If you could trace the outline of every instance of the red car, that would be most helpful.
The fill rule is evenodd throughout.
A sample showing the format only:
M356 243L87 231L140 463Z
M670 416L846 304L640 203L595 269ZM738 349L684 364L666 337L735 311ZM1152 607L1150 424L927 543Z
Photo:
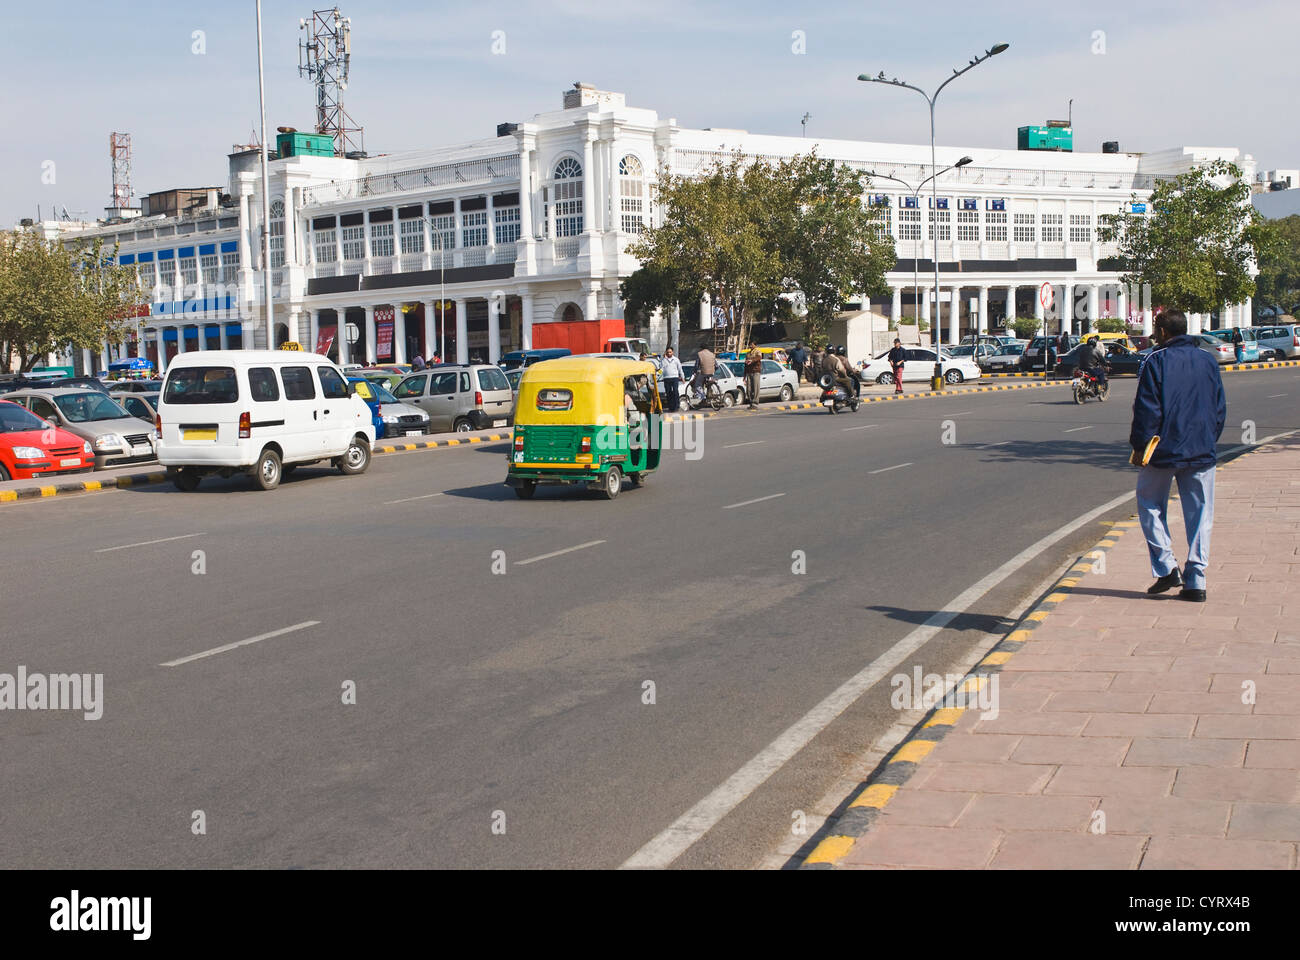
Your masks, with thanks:
M54 427L16 403L0 400L0 481L12 479L27 479L93 470L95 462L93 452L88 442L71 433Z

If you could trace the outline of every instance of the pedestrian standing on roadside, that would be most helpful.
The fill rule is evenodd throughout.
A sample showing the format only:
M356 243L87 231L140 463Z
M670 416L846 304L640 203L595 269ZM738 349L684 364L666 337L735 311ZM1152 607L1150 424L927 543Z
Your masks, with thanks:
M810 381L815 383L820 379L825 356L825 349L819 345L812 353L810 357Z
M1182 311L1168 310L1155 319L1154 334L1159 347L1150 353L1140 369L1129 441L1138 464L1154 438L1159 438L1148 464L1140 469L1136 490L1140 524L1147 542L1154 580L1147 592L1155 595L1181 585L1178 599L1196 602L1206 601L1206 575L1213 518L1216 447L1226 421L1226 402L1218 362L1187 335L1187 321ZM1168 499L1172 482L1177 481L1189 555L1181 576L1173 553L1167 519Z
M903 394L903 375L906 358L906 350L902 347L900 338L895 338L887 359L890 365L895 384L895 394Z
M748 409L757 411L760 392L763 356L757 345L752 345L744 360L744 370L748 402Z
M1244 359L1244 336L1240 327L1234 327L1231 338L1234 350L1235 362L1240 365Z
M412 359L412 369L415 371L420 371L425 369L426 365L424 360L421 356L417 355Z
M671 412L678 412L680 405L680 397L679 390L681 381L684 377L684 372L681 362L670 345L666 349L662 364L662 370L665 389L667 410Z
M802 383L804 375L804 368L808 358L808 353L804 346L801 339L789 353L789 359L791 367L796 373L797 379L797 383Z

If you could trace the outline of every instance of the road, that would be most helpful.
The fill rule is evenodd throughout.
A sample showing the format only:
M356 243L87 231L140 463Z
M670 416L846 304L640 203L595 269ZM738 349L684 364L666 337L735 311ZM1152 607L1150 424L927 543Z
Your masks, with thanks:
M0 506L5 541L0 671L104 673L104 716L29 711L0 713L0 863L8 867L614 867L624 863L854 675L991 571L1077 517L1133 489L1126 444L1133 381L1115 381L1109 402L1076 407L1063 387L865 405L857 414L832 416L821 410L723 415L704 422L699 460L675 452L642 489L628 488L615 503L553 487L521 502L503 484L506 444L378 457L363 478L303 468L272 494L215 478L191 495L160 486ZM848 763L895 721L887 681L866 692L751 792L731 797L727 813L671 864L677 867L753 867L789 833L792 814L818 800ZM937 673L959 661L1064 561L1098 539L1095 521L1066 536L976 602L907 661ZM1246 418L1260 437L1296 427L1300 374L1288 369L1225 375L1230 406L1223 448L1237 445ZM801 550L807 572L791 572Z

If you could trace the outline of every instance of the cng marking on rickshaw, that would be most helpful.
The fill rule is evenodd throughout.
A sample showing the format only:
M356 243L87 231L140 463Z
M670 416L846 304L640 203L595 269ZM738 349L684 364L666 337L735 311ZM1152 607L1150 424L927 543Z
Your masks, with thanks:
M159 665L163 667L173 667L245 646L317 625L321 622L312 620L304 622L264 634L207 650L171 661Z
M759 440L755 441L751 441L729 444L724 444L723 449L753 445L762 444L766 442L765 440Z
M193 533L190 534L160 539L99 549L94 551L96 553L103 553L138 547L158 544L170 542L206 535L205 533Z
M732 509L770 500L785 496L785 493L778 493L725 506L721 509Z
M516 562L514 566L524 565L552 558L605 543L607 540L597 540L534 557Z
M431 494L399 499L385 502L385 505L390 505L428 499L445 495L440 492Z

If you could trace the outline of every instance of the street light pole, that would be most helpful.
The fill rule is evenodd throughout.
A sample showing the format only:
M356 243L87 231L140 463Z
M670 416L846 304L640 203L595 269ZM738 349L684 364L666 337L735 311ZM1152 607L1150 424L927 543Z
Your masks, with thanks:
M875 78L863 73L857 78L864 82L882 83L912 90L921 95L928 103L930 115L932 166L932 205L929 223L933 237L933 254L935 278L935 305L936 321L940 321L939 312L939 269L937 253L938 236L937 221L937 178L938 174L935 132L935 106L938 96L949 83L986 60L1005 51L1010 45L1006 43L997 43L980 55L972 58L967 66L960 69L954 69L952 74L939 85L932 95L918 87L896 78L887 79L882 70ZM942 322L935 322L935 346L936 360L931 384L933 390L940 390L942 386Z
M261 167L263 219L262 227L263 243L264 296L266 304L267 346L273 348L275 334L273 320L273 308L272 299L273 287L270 256L270 210L268 165L269 147L266 134L266 118L262 31L261 0L256 0L257 45L258 57L259 99L261 119ZM286 216L292 215L292 211L287 211Z

